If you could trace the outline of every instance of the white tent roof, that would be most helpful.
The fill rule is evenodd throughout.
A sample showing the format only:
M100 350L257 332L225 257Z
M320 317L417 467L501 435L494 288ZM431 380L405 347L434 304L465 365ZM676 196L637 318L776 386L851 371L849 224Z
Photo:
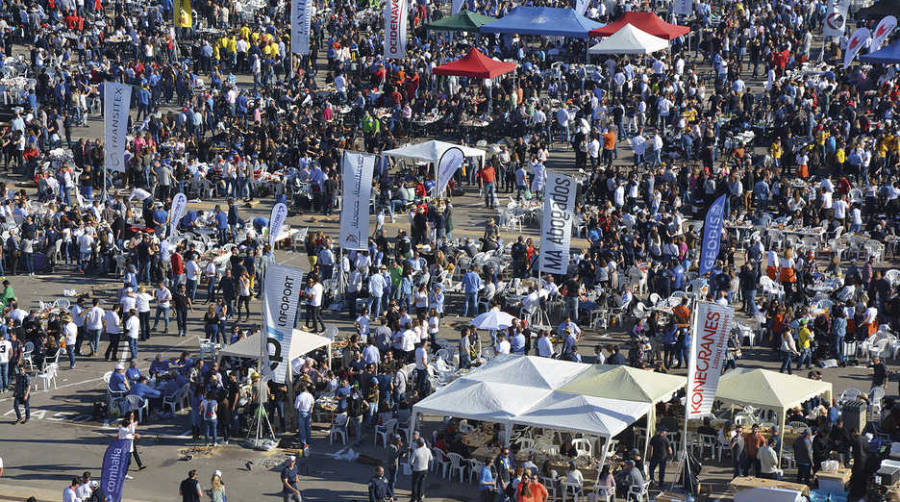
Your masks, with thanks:
M329 338L294 329L292 333L291 341L289 351L289 358L291 361L321 347L327 346L332 342ZM235 343L225 347L220 351L220 355L255 359L260 356L261 348L261 343L259 337L262 334L257 334L246 338Z
M483 366L460 378L414 405L414 413L432 415L449 416L507 424L519 424L560 429L612 438L651 410L652 403L586 395L560 390L592 369L593 365L529 356L499 355Z
M499 423L508 423L514 421L514 417L529 410L537 402L551 394L552 390L507 383L491 382L483 382L473 379L461 378L415 404L414 409L418 413L447 416Z
M648 54L668 48L669 44L667 40L647 33L630 24L627 24L610 36L605 38L589 49L589 54Z
M389 156L406 158L424 161L433 163L437 163L445 151L453 147L457 147L461 149L466 157L485 157L485 151L475 148L434 140L430 140L422 143L406 145L400 148L389 150L381 153Z
M790 375L763 369L739 368L726 373L720 378L715 399L728 403L743 405L748 404L756 407L769 408L783 411L798 406L809 399L825 394L830 399L832 395L832 383L814 380L795 375Z
M538 427L565 430L572 432L578 432L610 438L615 436L649 412L651 404L632 401L627 401L556 392L539 402L530 410L514 419L515 423Z

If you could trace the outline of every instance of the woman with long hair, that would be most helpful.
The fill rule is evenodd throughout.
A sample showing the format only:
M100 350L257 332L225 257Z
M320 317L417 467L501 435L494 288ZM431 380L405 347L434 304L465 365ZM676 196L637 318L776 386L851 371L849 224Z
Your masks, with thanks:
M250 313L249 303L251 294L251 285L248 273L244 271L239 280L239 295L236 308L237 316L237 321L240 321L242 306L244 306L246 313L246 320L249 321Z
M219 328L219 320L216 311L216 305L209 305L207 311L204 315L203 321L207 340L217 344L221 334Z
M221 477L221 471L216 470L211 478L210 487L210 497L213 502L227 502L225 492L225 485Z

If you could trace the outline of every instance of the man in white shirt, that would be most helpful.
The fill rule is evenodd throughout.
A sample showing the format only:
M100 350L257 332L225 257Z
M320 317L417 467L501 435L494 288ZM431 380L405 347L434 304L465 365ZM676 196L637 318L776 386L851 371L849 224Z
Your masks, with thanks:
M68 320L70 321L65 325L63 330L67 353L70 363L70 369L74 369L76 364L75 359L77 339L78 339L78 328L72 320Z
M549 337L546 330L542 330L536 344L538 356L548 358L553 356L554 350L553 344Z
M8 390L10 386L9 381L9 360L12 349L12 344L4 338L0 337L0 392L4 392Z
M643 135L643 131L641 128L636 135L632 138L631 142L634 155L634 166L639 167L644 163L644 156L647 145L647 140Z
M427 386L428 382L429 372L428 346L429 344L428 340L423 340L415 350L416 380L417 388L420 398L424 397L428 394L428 390Z
M201 270L195 259L195 255L190 255L190 257L185 265L186 283L186 291L192 302L195 301L196 292L199 281Z
M99 352L99 346L103 325L103 318L106 312L99 305L99 298L94 298L92 308L87 311L85 315L85 328L92 351L95 354Z
M76 477L72 479L72 484L64 489L63 493L62 502L84 502L82 498L78 497L76 493L78 489L81 485L81 480Z
M511 346L505 335L501 333L502 334L498 334L498 340L496 348L496 354L509 354L511 350Z
M306 446L311 438L311 415L315 401L312 395L308 391L305 385L303 385L300 392L295 399L294 406L298 413L298 426L300 441Z
M103 321L104 323L104 328L110 340L110 342L104 356L107 361L112 357L115 358L117 353L122 330L120 325L121 321L117 312L115 309L105 312Z
M138 353L138 342L140 335L140 322L136 311L133 308L128 314L128 318L125 324L125 328L128 339L129 346L131 354L131 360L136 360Z
M147 293L142 289L140 289L135 295L135 304L133 308L137 310L140 323L140 340L145 341L150 338L150 311L151 313L150 303L153 299L153 296ZM122 312L124 313L130 311L123 308Z
M324 291L323 285L317 281L314 276L309 276L308 285L304 292L308 301L307 308L307 316L305 326L309 331L310 327L310 321L312 321L312 330L315 332L324 332L325 326L321 314L322 303ZM316 328L321 327L321 329Z
M156 331L161 314L164 314L164 329L165 334L168 334L172 295L170 290L166 287L164 282L160 281L157 288L154 293L154 296L157 303L157 307L153 326L151 331Z

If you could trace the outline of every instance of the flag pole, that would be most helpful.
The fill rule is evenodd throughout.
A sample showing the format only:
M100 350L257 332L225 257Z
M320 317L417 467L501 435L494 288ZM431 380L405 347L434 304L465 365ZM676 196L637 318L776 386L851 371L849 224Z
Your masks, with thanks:
M679 454L679 464L683 464L684 469L685 478L688 482L689 490L693 495L693 483L690 482L691 473L687 450L688 440L688 422L689 410L688 405L690 386L690 381L688 380L685 385L684 418L681 439L681 451ZM688 375L692 375L692 369L696 364L696 350L697 340L695 327L697 320L697 314L699 301L695 298L692 305L689 336L691 337L691 345L688 357ZM682 473L682 469L678 467L676 477L673 481L673 488L678 482L678 480Z

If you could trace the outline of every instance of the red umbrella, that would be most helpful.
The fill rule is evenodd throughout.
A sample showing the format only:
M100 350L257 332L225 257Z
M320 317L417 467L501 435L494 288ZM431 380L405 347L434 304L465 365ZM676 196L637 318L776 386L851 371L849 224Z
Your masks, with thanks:
M460 76L476 78L493 78L510 72L516 69L517 64L495 60L486 56L477 49L472 47L467 55L453 62L438 66L433 69L433 74L437 75L454 76Z

